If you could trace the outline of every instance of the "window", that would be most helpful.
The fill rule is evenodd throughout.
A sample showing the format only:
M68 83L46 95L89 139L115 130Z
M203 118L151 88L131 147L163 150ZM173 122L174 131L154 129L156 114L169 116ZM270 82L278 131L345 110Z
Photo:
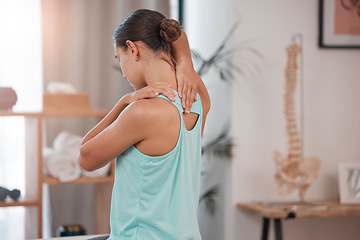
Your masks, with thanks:
M9 1L0 1L0 87L12 87L17 94L18 100L12 111L40 111L42 106L42 73L41 28L41 4L40 0L13 0ZM16 188L21 190L21 196L25 196L25 120L21 117L0 117L0 186L11 189ZM1 236L5 239L22 239L35 236L25 236L25 209L22 207L10 207L6 208L0 208L0 228Z

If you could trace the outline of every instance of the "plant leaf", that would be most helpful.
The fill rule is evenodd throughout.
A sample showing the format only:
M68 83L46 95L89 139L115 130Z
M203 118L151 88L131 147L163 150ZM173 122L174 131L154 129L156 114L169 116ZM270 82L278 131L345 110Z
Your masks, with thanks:
M229 137L230 128L229 124L226 124L225 128L217 138L210 142L202 148L202 154L209 154L213 155L222 159L230 159L233 157L232 152L232 150L234 146L233 141L231 137Z
M216 203L215 198L218 194L219 190L219 186L217 185L216 185L212 187L207 191L203 194L201 196L199 200L199 204L203 201L205 201L206 210L213 216L215 212L216 208Z

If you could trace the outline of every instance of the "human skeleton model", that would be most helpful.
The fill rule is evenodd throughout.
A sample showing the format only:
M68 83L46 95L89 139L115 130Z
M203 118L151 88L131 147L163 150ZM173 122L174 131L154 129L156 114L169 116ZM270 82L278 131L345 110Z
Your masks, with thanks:
M297 67L298 69L297 61L298 55L301 50L299 45L294 41L287 49L287 64L285 70L285 83L284 106L284 112L286 120L286 128L288 140L288 152L286 157L284 157L277 151L275 151L274 155L277 166L277 171L275 175L275 178L278 185L280 194L284 195L289 194L296 189L299 189L299 196L302 201L307 190L316 178L320 167L320 161L316 158L302 158L302 151L301 140L297 126L295 116L294 99L294 95L297 82Z

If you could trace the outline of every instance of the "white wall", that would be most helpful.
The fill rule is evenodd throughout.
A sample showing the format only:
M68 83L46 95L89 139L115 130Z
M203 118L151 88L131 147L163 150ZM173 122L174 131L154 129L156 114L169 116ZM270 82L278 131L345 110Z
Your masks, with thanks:
M304 36L304 85L305 157L314 156L323 161L319 176L307 193L306 200L325 199L338 199L337 168L339 162L350 161L360 161L360 107L360 50L319 49L317 45L318 31L318 1L310 0L299 1L291 0L258 1L246 0L234 0L235 17L241 21L235 42L247 39L254 39L249 45L261 52L264 60L253 59L261 69L260 75L253 79L241 79L233 89L233 127L236 140L235 156L232 166L232 199L233 215L228 220L226 239L260 239L261 217L240 212L235 207L236 202L261 201L297 200L297 192L285 197L279 196L274 178L275 166L273 151L278 150L284 154L286 149L285 126L282 105L282 98L284 83L284 69L286 61L285 47L289 45L293 34L300 33ZM360 217L350 218L300 219L285 221L283 225L285 239L297 240L325 239L329 240L342 239L360 239Z
M233 23L233 0L225 0L221 1L215 0L187 0L185 3L184 25L189 41L191 48L199 52L205 59L209 59L220 45L231 28ZM219 193L215 199L216 205L215 216L211 216L205 207L204 202L200 202L198 216L201 235L204 240L221 240L225 238L225 231L227 215L231 200L230 197L230 166L231 162L229 160L219 159L213 156L210 157L206 155L202 157L202 170L207 174L202 176L200 190L202 194L207 191L215 185L219 185ZM212 69L208 73L201 76L206 85L210 95L212 105L206 121L202 144L204 145L218 137L224 129L225 125L230 123L232 105L231 84L221 81L218 73Z

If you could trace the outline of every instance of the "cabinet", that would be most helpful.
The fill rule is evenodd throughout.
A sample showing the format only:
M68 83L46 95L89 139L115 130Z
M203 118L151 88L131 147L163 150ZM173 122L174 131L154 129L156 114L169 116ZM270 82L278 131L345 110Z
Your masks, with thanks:
M43 146L43 136L44 132L43 127L45 119L50 118L58 118L77 117L81 118L88 117L94 118L98 120L105 116L108 112L108 110L98 109L85 109L80 111L69 111L65 110L59 111L49 111L29 113L30 112L16 112L0 111L0 116L21 116L25 118L26 138L27 141L36 141L36 149L26 147L27 156L25 160L25 164L30 164L31 168L31 174L26 171L26 196L22 196L18 201L8 200L4 202L0 201L0 207L12 207L16 206L27 207L35 207L37 211L37 229L38 237L42 238L42 228L43 222L42 218L43 204L43 185L46 184L52 185L63 184L86 184L90 183L95 184L95 213L94 224L96 233L104 233L108 232L109 222L111 191L114 178L115 165L113 161L109 175L105 177L89 178L81 177L74 181L69 183L62 183L56 178L45 176L43 172L43 158L42 154ZM28 157L29 155L34 157Z

